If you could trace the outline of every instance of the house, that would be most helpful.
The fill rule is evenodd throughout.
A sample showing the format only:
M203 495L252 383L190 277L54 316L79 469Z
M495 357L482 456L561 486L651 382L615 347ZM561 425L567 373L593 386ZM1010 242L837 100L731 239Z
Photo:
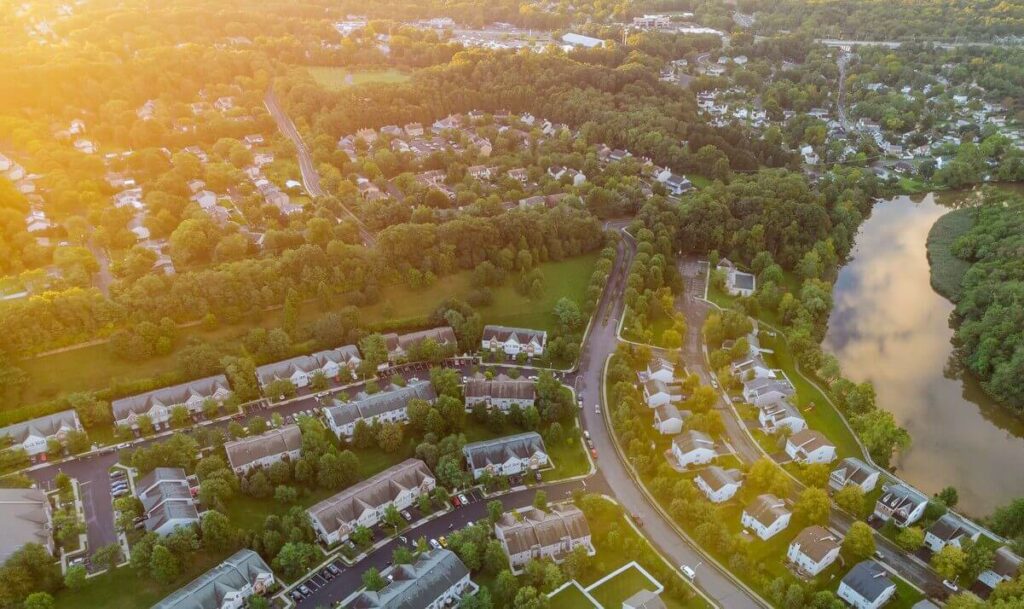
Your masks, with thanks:
M232 109L234 106L234 98L230 96L224 96L217 99L213 104L216 109L222 112Z
M506 175L510 178L523 184L526 184L529 180L529 176L527 170L523 168L517 168L506 171Z
M836 449L823 434L815 430L809 429L803 429L787 438L785 449L786 454L793 460L803 464L829 463L836 459Z
M95 154L97 150L95 143L90 140L83 138L81 138L74 141L73 145L76 150L85 154Z
M671 18L667 15L646 15L646 14L641 17L633 17L633 26L636 27L645 29L670 27L671 23Z
M883 521L892 520L898 527L906 527L918 521L923 515L928 503L927 497L914 489L901 483L883 487L883 494L876 502L873 514Z
M250 148L257 146L262 146L264 143L264 138L262 134L256 133L244 136L243 141L244 145Z
M201 190L193 195L192 200L199 204L202 209L207 209L217 204L217 196L214 192L207 190Z
M268 467L280 461L294 461L300 457L302 446L302 436L298 425L292 424L268 431L260 435L247 437L225 443L224 447L230 466L237 475L247 475L251 470Z
M458 347L457 338L451 326L442 326L435 328L399 335L393 333L385 334L384 338L389 360L392 363L408 359L416 359L419 355L419 347L424 341L429 339L441 348L442 355L449 355L455 353Z
M761 540L767 540L788 527L791 517L791 512L786 506L785 502L772 494L761 494L753 502L744 509L741 516L741 523L744 528L752 530Z
M410 137L419 137L424 135L424 129L421 123L415 122L404 125L404 133Z
M633 157L629 151L621 149L614 149L610 151L608 156L608 160L612 162L619 162L623 161L628 158Z
M717 453L715 443L710 436L702 432L694 430L688 430L673 438L671 450L679 465L685 467L696 464L708 464L717 457Z
M0 429L0 438L9 438L11 448L18 447L24 449L30 458L47 452L48 444L51 439L64 443L69 432L75 430L82 431L82 426L75 410L70 409L8 426Z
M535 403L536 395L535 382L525 379L512 379L504 375L500 375L491 380L482 377L469 379L465 382L464 389L465 403L467 411L480 402L505 412L509 411L514 404L522 408L527 408Z
M594 48L602 45L603 41L599 39L574 33L567 33L562 36L562 41L570 47Z
M333 350L327 350L261 366L256 369L256 375L261 387L265 388L274 381L283 380L289 381L297 388L306 387L318 372L328 379L338 379L344 370L348 378L355 378L355 372L361 362L357 347L353 345L346 345Z
M694 480L696 485L708 498L712 503L721 503L729 500L734 496L742 484L742 472L736 469L726 470L718 466L713 465L699 471Z
M0 488L0 525L4 533L0 537L0 564L7 561L10 556L27 544L40 544L52 554L54 550L51 504L45 492L38 489L12 488Z
M850 484L858 486L866 493L871 492L877 484L880 474L878 470L868 465L858 458L852 457L842 460L839 466L830 473L829 485L832 489L837 491Z
M743 384L743 396L744 400L758 407L788 398L795 394L795 389L787 379L782 379L762 377L745 380Z
M978 581L987 586L994 589L998 584L1015 579L1022 571L1021 567L1024 562L1024 560L1013 552L1007 547L1004 546L997 549L994 554L992 566L979 576ZM4 557L0 555L0 560Z
M467 174L476 179L481 180L490 179L492 175L492 171L491 168L485 165L474 165L467 168Z
M380 522L389 505L401 510L412 505L421 495L430 493L435 487L436 481L431 471L423 461L416 459L407 460L343 490L335 495L316 504L307 510L313 528L323 543L329 546L347 540L352 531L358 526L371 527Z
M762 429L769 433L774 433L783 428L788 428L791 433L797 433L806 429L806 422L797 409L788 400L781 400L762 406L759 410L758 418Z
M516 514L505 513L494 525L495 536L502 546L509 559L513 574L519 574L524 566L531 560L549 559L556 563L561 563L565 556L578 547L584 547L589 555L595 555L595 550L591 541L591 532L585 516L581 510L573 505L556 504L547 512L534 508L529 508Z
M206 572L154 605L151 609L242 609L246 604L247 599L255 595L262 595L274 587L275 580L273 572L259 554L249 549L241 549L214 568Z
M805 164L812 165L817 165L821 161L811 145L805 145L800 149L800 153L802 156Z
M470 578L469 570L453 551L445 549L432 549L417 557L414 563L393 565L382 572L388 584L378 591L363 590L348 606L353 609L390 609L405 608L441 609L451 606L457 606L463 597L475 594L479 588Z
M657 407L654 411L654 426L662 435L673 435L681 432L684 420L693 414L689 411L680 411L675 405L668 403Z
M496 325L488 325L483 328L482 343L482 350L494 352L500 350L506 354L513 357L523 353L530 357L543 355L547 339L547 332L529 329L508 327Z
M973 524L951 513L946 513L928 528L925 535L924 545L934 552L938 552L948 545L952 545L962 549L962 542L965 538L976 542L981 534L981 530Z
M138 480L135 485L135 493L143 507L146 530L162 536L170 535L177 527L191 526L199 521L199 517L190 485L184 469L178 468L159 467Z
M355 136L357 139L361 139L367 144L372 144L376 141L378 137L377 132L372 129L368 128L363 128L356 131Z
M481 157L488 157L492 154L493 147L489 139L474 135L469 138L470 145L477 149Z
M658 357L651 360L647 365L646 370L638 373L640 382L643 383L649 380L657 380L665 383L669 383L673 381L675 377L675 368L674 364L664 358Z
M433 404L437 397L432 385L429 381L417 381L403 388L394 384L375 394L359 393L354 401L345 403L335 400L324 412L328 426L337 437L345 439L352 438L359 420L371 425L375 422L388 423L403 422L408 420L407 409L409 402L414 399L424 400Z
M806 528L789 544L787 552L787 559L801 573L813 577L819 574L838 559L842 541L840 537L819 525L814 525Z
M177 385L163 388L113 401L112 406L115 426L127 426L133 429L139 429L138 419L142 416L148 416L155 429L160 429L169 422L171 411L178 406L183 406L193 413L199 413L208 399L221 404L231 396L231 390L225 375L216 375Z
M527 432L509 436L467 444L462 448L469 471L473 473L474 479L478 479L486 473L495 476L507 476L520 474L528 470L537 470L549 466L549 459L543 439L537 432Z
M685 397L683 393L681 384L673 382L666 382L656 379L648 379L642 386L644 398L646 403L649 407L654 408L673 402L681 402Z
M896 587L885 568L873 560L866 560L857 564L842 578L837 592L837 596L848 603L855 609L878 609L887 603L896 594Z

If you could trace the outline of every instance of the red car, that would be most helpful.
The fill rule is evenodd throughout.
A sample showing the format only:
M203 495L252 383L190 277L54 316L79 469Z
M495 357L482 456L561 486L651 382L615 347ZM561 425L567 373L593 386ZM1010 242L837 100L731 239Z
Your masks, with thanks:
M461 502L459 500L457 496L451 496L450 500L453 506L457 508L461 506Z
M596 450L595 448L591 448L590 451L592 458L597 459L598 455Z

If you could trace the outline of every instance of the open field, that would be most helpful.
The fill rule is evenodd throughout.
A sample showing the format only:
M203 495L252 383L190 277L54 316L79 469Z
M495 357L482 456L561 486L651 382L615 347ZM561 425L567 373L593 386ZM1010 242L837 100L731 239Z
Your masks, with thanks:
M185 381L178 372L175 352L141 361L125 361L112 354L104 343L19 362L29 377L20 404L8 403L7 408L50 400L73 392L102 390L142 379L160 379L162 385ZM543 297L533 302L514 290L515 277L510 277L505 285L495 288L493 304L478 309L485 322L549 330L554 330L555 320L552 310L558 299L564 296L580 302L584 296L597 255L593 253L558 262L545 263L539 267L544 274L547 288ZM469 271L439 278L434 285L417 291L403 286L390 286L383 289L380 301L376 304L361 308L362 321L366 326L394 320L413 320L425 324L427 316L446 298L466 298L472 288ZM277 308L240 324L222 326L208 331L198 325L180 329L176 345L179 349L192 338L213 344L226 354L241 352L241 339L254 327L273 328L281 326L283 311ZM300 323L310 323L326 312L313 303L307 303L300 312ZM298 345L299 353L311 350Z
M319 85L331 90L338 90L348 87L366 83L400 83L408 80L412 77L407 73L394 69L368 70L353 70L343 67L329 67L317 66L306 68Z
M931 286L940 294L950 300L955 300L958 296L964 275L970 267L969 263L956 257L951 251L952 244L974 225L973 210L969 208L962 208L948 212L937 220L929 232L927 242L927 253L930 264Z

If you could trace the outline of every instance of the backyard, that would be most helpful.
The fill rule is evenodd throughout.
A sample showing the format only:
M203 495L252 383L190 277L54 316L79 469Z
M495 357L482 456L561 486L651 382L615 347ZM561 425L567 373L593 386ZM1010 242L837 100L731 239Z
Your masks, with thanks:
M407 81L411 78L411 74L395 69L363 70L354 70L343 67L330 67L317 66L305 68L318 84L330 90L340 90L352 86L368 83L401 83Z

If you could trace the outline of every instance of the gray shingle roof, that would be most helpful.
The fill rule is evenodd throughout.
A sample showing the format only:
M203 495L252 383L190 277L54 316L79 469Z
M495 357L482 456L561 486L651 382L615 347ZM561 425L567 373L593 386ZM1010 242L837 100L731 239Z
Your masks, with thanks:
M525 344L535 339L542 346L546 345L547 333L544 331L522 328L508 327L497 325L488 325L483 328L482 341L489 341L493 339L503 343L508 341L514 338L519 344Z
M213 569L208 571L154 605L151 609L219 609L226 594L243 588L247 585L252 584L260 574L272 574L271 569L255 551L244 549L237 552Z
M536 396L535 382L524 379L512 379L502 374L491 381L484 378L476 378L467 380L464 388L465 398L473 398L509 399L522 400L534 400Z
M337 426L342 426L358 420L379 416L385 413L406 408L410 400L415 399L434 401L437 397L432 385L429 381L420 381L405 387L393 385L383 392L372 394L359 393L356 401L345 403L340 403L336 401L334 405L326 409L326 415L330 417Z
M850 457L843 460L837 468L831 474L838 479L842 479L843 483L847 484L851 483L859 485L863 483L868 477L877 472L877 471L858 458Z
M393 577L393 581L377 592L366 591L360 594L349 606L354 609L421 609L428 606L470 573L455 553L445 549L427 551L413 564L395 566L384 572Z
M338 530L343 523L349 523L360 515L365 509L378 507L393 501L403 489L417 488L427 479L433 479L433 475L425 463L418 459L409 459L379 473L342 491L337 494L314 505L308 511L311 517L319 522L324 530L330 532Z
M555 505L549 513L534 508L522 513L522 520L517 520L513 514L506 514L495 525L496 531L500 531L505 540L506 548L510 554L518 554L529 550L534 547L544 547L556 544L564 538L580 539L590 535L589 525L582 511L571 505Z
M276 380L283 379L288 380L297 370L309 374L321 369L329 362L333 362L341 366L347 365L350 361L360 362L359 353L357 347L353 345L347 345L331 350L327 350L300 356L258 367L256 373L259 380L262 384L267 384Z
M278 429L271 430L261 435L249 437L225 443L224 446L230 466L235 468L247 465L257 460L274 455L278 455L300 449L302 444L302 436L298 425L293 424L284 426Z
M46 544L51 534L45 511L48 506L48 500L45 493L38 489L0 489L0 527L4 531L0 537L0 563L6 561L9 556L28 543Z
M715 452L715 442L706 434L696 430L687 430L678 435L673 438L673 444L677 446L682 453L686 454L699 449L707 449Z
M216 375L173 386L158 389L141 394L116 400L111 404L115 420L122 420L128 417L131 413L140 414L146 413L155 405L171 406L186 403L193 395L205 399L212 397L220 389L231 391L225 375Z
M70 409L16 424L0 429L0 437L8 436L16 443L21 443L31 435L35 435L48 438L57 434L62 428L71 429L81 429L76 411Z
M528 432L519 434L467 444L463 448L463 452L471 469L475 470L493 464L501 464L512 458L527 459L538 452L547 453L543 438L537 432Z
M866 600L873 601L879 597L885 590L893 585L888 573L883 567L873 560L865 560L856 565L843 577L842 582L855 591Z
M808 527L801 531L790 545L799 544L800 552L818 564L829 552L841 547L841 540L834 534L823 527L816 525Z
M703 480L712 491L717 491L729 484L738 483L742 478L742 473L736 469L732 469L726 470L718 466L710 466L700 471L696 476Z

